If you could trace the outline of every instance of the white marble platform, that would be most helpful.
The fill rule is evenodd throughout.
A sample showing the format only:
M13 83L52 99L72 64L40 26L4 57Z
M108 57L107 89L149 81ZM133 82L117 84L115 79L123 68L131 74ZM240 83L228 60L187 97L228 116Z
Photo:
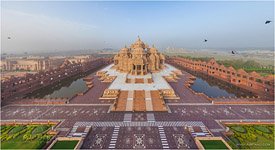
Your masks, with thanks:
M173 70L174 71L177 70L176 68L168 64L165 64L165 68L159 72L157 73L149 73L145 75L132 75L125 73L123 73L119 72L112 68L114 64L112 64L102 69L101 71L107 71L107 75L108 74L111 76L117 76L117 77L112 83L109 87L108 89L117 89L130 91L137 90L147 90L145 91L164 89L172 89L171 87L163 77L163 76L167 76L171 74ZM146 79L151 78L152 76L153 82L154 83L126 83L126 78L142 78Z

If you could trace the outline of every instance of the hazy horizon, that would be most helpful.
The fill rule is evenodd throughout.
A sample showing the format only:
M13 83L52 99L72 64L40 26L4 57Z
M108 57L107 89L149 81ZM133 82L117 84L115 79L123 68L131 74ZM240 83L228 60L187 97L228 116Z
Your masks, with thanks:
M125 45L129 45L136 41L138 34L143 41L151 46L153 43L159 50L164 50L169 47L192 49L228 49L232 48L240 50L243 49L274 49L274 2L217 2L219 1L209 2L198 1L192 2L99 2L88 1L76 2L72 1L66 2L8 2L6 1L2 3L2 29L1 40L2 44L1 53L20 53L29 52L42 53L49 52L79 50L97 50L108 48L117 50ZM271 24L265 24L265 20L271 20ZM205 38L209 42L202 42Z

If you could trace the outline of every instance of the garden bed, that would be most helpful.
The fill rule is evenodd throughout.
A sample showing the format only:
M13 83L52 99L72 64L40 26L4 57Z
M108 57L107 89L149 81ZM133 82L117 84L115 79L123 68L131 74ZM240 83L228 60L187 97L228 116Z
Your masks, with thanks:
M1 149L41 149L52 137L52 135L48 135L47 132L51 127L51 125L3 125L5 126L1 126L1 137L0 135L1 141Z
M228 149L226 145L220 140L200 140L200 141L204 148L204 149L208 150L206 149Z
M239 149L274 149L274 126L273 124L269 125L263 125L257 124L245 125L240 124L236 125L227 125L233 133L227 137L230 139L229 144L232 148Z
M50 148L53 149L74 149L78 143L80 141L76 140L74 140L68 141L70 140L65 140L63 141L58 141Z

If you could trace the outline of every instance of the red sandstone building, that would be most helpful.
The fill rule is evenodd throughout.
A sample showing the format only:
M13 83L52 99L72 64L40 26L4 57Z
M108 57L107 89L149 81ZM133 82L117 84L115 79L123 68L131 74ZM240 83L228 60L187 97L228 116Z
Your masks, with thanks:
M248 73L242 69L236 70L232 67L226 67L223 65L218 64L215 60L216 59L211 59L211 60L207 62L203 61L196 61L189 59L185 58L174 57L167 59L167 63L174 64L172 65L183 67L190 70L200 72L227 82L229 83L245 89L253 92L265 97L273 98L274 94L274 75L271 75L264 77L254 71L250 73Z
M84 62L73 62L67 61L61 66L55 69L53 69L46 71L42 71L35 74L26 74L26 76L22 77L12 77L8 80L1 81L1 100L6 100L24 95L25 94L30 93L41 88L45 87L60 81L69 77L95 69L106 64L110 63L110 59L106 58L97 58Z

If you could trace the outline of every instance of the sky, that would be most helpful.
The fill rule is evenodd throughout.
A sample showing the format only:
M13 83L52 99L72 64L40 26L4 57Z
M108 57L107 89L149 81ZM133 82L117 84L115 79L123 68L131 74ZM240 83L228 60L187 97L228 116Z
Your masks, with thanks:
M274 4L272 1L262 2L254 2L236 1L232 2L212 1L193 1L171 2L107 2L85 1L79 2L71 1L17 2L6 1L2 2L1 9L1 51L7 53L40 52L46 52L89 49L96 50L106 48L118 49L135 42L138 35L146 43L150 45L154 44L160 50L170 47L192 49L215 49L232 48L243 49L241 48L273 49L274 45ZM265 20L272 20L271 24L265 24ZM209 42L202 42L205 38Z

